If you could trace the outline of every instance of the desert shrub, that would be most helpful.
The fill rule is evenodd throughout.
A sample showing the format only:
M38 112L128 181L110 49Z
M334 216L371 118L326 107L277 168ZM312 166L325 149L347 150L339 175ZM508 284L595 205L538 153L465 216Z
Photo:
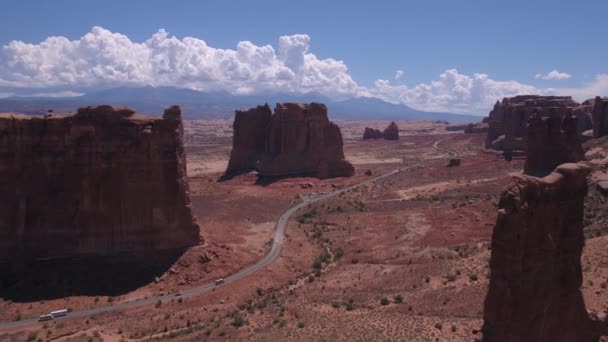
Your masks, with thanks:
M438 321L435 325L435 328L441 330L442 328L442 324L439 322Z
M340 307L340 303L336 302L334 302L333 304L332 302L332 307L336 309L338 309Z
M37 336L37 331L33 331L29 333L27 337L27 341L29 342L30 341L35 341Z
M256 293L257 291L258 296L262 296L263 295L263 291L262 288L257 288Z
M477 274L473 273L472 273L470 274L469 275L469 279L472 281L477 281L478 279L478 278Z
M300 322L297 324L298 328L304 328L305 326L304 322Z
M384 297L380 300L380 304L383 305L388 305L390 303L388 299L389 298Z
M344 254L344 252L342 248L339 247L334 250L334 260L337 260L341 258Z
M454 332L458 331L457 330L457 327L454 325L451 326L451 331Z
M246 319L242 316L240 312L236 311L232 318L234 318L233 319L231 323L235 328L239 328L248 323Z
M159 298L159 301L158 299L155 305L155 308L159 308L162 304L162 302Z
M398 295L394 296L394 302L397 303L402 303L403 301L403 297L401 295Z
M314 282L315 277L312 275L311 274L308 278L308 282L310 283Z

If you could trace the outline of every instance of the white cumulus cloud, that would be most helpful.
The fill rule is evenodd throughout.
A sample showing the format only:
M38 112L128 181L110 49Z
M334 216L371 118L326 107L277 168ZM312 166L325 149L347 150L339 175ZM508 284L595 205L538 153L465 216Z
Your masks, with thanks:
M396 70L393 81L379 79L370 87L361 86L353 80L345 63L331 58L321 59L311 52L311 38L305 34L281 36L275 49L272 45L257 45L249 41L238 42L234 49L222 49L209 46L204 40L192 37L176 38L161 29L143 42L135 42L125 35L107 30L101 27L93 27L91 31L75 41L62 37L50 37L37 44L13 41L0 48L0 97L26 93L44 96L73 96L93 90L123 86L169 86L207 91L223 90L236 94L248 94L270 92L317 92L333 98L345 98L361 96L375 97L394 103L400 103L421 110L485 115L496 101L506 97L525 94L570 95L580 101L598 95L608 95L608 74L599 74L589 83L577 88L539 88L512 80L495 80L485 73L464 74L455 69L444 70L436 79L426 83L408 85L403 81L405 74L403 70ZM554 70L546 74L538 74L537 78L552 80L570 78L569 74Z
M571 75L567 73L558 71L554 69L550 72L546 74L537 73L535 76L536 79L549 80L562 80L571 78Z
M301 92L316 91L336 96L356 93L357 85L348 73L346 65L341 61L330 59L319 59L309 51L310 39L308 35L283 36L279 38L278 54L271 45L258 46L248 41L240 41L234 49L221 49L208 46L204 40L190 37L179 39L161 29L144 42L133 42L127 36L94 26L91 31L77 40L69 40L64 37L50 37L38 44L30 44L19 41L13 41L3 47L0 53L0 88L24 88L51 89L61 91L122 86L172 86L202 90L224 90L234 93L248 93L272 90Z

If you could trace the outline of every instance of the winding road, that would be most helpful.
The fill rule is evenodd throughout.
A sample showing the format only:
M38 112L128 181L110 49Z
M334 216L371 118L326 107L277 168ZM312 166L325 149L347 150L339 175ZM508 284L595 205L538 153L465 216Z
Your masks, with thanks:
M261 270L278 258L285 239L285 232L288 220L297 212L311 204L331 198L354 189L420 166L426 163L440 159L447 159L444 157L430 159L402 168L387 173L367 180L360 183L325 194L292 207L282 214L278 220L271 249L263 258L253 265L245 268L225 278L222 284L216 285L215 282L205 284L178 292L178 297L174 294L161 295L117 304L103 306L70 312L68 316L57 319L62 320L88 317L103 313L141 307L155 304L159 301L166 301L180 297L185 298L198 296L212 290L212 289L224 286L242 279ZM20 328L25 328L37 324L41 324L36 317L17 321L0 322L0 330ZM458 157L458 153L452 150L439 146L439 143L449 139L449 137L434 142L432 147L448 154L448 158Z

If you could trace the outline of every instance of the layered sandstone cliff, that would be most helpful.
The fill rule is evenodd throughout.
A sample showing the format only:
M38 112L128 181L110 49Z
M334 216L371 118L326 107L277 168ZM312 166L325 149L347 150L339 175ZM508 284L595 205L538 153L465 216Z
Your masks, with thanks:
M560 164L585 160L584 152L577 132L578 120L576 116L569 114L562 117L558 116L543 116L537 113L531 116L528 121L527 130L526 158L524 166L524 173L530 175L539 177L548 175Z
M300 175L321 178L327 178L354 175L354 167L344 159L343 142L339 127L328 119L326 106L319 103L302 104L296 103L278 103L272 115L268 106L261 106L244 112L236 111L234 126L233 148L226 175L256 170L260 176L279 177Z
M372 139L399 140L399 130L397 125L395 122L391 122L383 131L369 127L365 127L363 137L364 140Z
M598 341L599 336L605 332L603 323L590 319L586 309L580 289L582 281L581 256L584 243L583 227L584 199L587 192L586 177L590 169L583 163L561 164L554 172L543 178L521 175L513 175L514 183L501 195L497 221L492 238L492 253L490 261L490 283L484 309L483 341L490 342L558 341Z
M51 115L36 117L12 114L0 114L0 200L3 204L0 208L0 259L64 257L78 255L104 255L122 252L150 251L191 246L200 243L199 227L192 214L186 172L186 163L182 139L183 131L180 108L176 106L167 109L162 119L142 116L129 109L100 106L82 108L74 115Z
M501 102L497 102L488 117L488 131L486 139L486 147L498 149L520 149L525 146L525 139L527 132L527 122L531 115L536 113L544 117L555 117L562 118L567 115L574 115L579 118L578 123L581 125L576 129L579 134L590 128L590 123L589 114L590 108L586 103L580 104L568 96L550 96L528 95L522 95L509 98L504 98ZM521 139L521 142L514 145L505 144L504 141L510 141L517 142ZM499 142L495 143L501 136L503 142Z
M608 97L602 97L604 98L598 96L594 99L592 107L593 135L596 138L606 135L608 135Z

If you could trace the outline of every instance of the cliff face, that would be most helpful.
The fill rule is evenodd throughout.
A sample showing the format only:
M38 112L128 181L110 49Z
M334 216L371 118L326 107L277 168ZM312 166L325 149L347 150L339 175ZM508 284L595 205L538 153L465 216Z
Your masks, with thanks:
M602 97L597 96L593 102L592 110L593 132L593 136L596 138L606 135L608 135L608 97Z
M514 184L501 195L497 221L492 238L491 273L489 289L485 302L483 332L485 341L493 342L554 341L598 341L601 325L589 318L580 289L582 281L581 256L584 243L583 226L584 200L587 190L586 176L590 169L583 163L561 165L551 174L543 178L520 175L514 176Z
M233 124L233 146L229 162L226 173L234 173L240 170L250 170L254 168L258 156L264 153L266 146L266 129L270 122L272 115L271 108L267 104L244 111L235 111L235 120Z
M399 130L397 125L395 122L391 122L383 131L377 129L366 127L364 131L363 138L365 140L372 139L399 140Z
M256 170L260 176L267 176L278 177L296 175L301 175L325 178L354 175L354 167L344 159L342 136L339 127L328 120L327 109L324 104L314 103L307 104L289 103L278 103L275 109L275 113L271 116L267 107L260 107L247 111L249 116L245 116L240 112L236 112L234 127L233 150L226 174ZM248 138L239 137L240 134L246 134ZM237 151L248 151L243 154Z
M73 115L49 115L42 117L0 114L0 200L3 204L0 208L0 259L60 257L78 255L105 255L121 252L158 250L191 246L200 243L199 227L191 211L182 138L183 130L179 106L166 109L163 118L151 118L136 114L130 109L100 106L83 108Z
M545 176L552 172L559 165L565 163L583 161L585 157L583 149L577 133L578 121L577 117L573 115L565 115L563 118L555 116L551 117L544 117L539 114L533 114L528 121L527 130L526 158L524 166L524 173L529 175L538 176Z
M583 124L588 123L588 109L584 110L579 103L575 101L569 96L551 96L523 95L509 98L504 98L501 102L497 102L488 117L488 132L486 140L486 148L494 147L500 149L501 144L493 144L498 138L504 135L506 140L511 140L524 139L527 134L527 124L528 120L532 114L537 113L544 117L557 117L561 118L567 115L571 115L580 116L581 127L577 130L581 133L586 129Z

